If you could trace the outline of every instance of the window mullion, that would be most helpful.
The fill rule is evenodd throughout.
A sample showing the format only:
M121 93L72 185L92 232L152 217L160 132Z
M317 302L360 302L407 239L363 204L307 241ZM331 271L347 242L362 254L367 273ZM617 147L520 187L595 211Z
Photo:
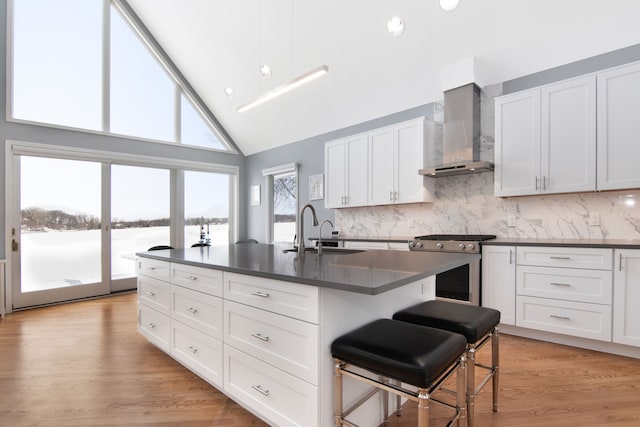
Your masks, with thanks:
M102 130L106 132L110 132L110 87L111 83L110 68L111 57L110 53L111 39L111 0L103 0L103 7L102 58Z

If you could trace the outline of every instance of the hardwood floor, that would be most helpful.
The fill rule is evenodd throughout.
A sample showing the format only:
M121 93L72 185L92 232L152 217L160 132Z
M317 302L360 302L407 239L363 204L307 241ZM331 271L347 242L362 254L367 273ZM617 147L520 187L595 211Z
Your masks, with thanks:
M265 426L262 422L150 344L136 332L136 312L135 293L14 313L0 321L0 426L23 426L144 425L151 426ZM477 426L640 426L640 360L632 359L503 335L501 341L500 408L497 414L490 411L490 389L483 391L478 398L476 413ZM393 417L392 426L415 426L415 411L410 403L400 418Z

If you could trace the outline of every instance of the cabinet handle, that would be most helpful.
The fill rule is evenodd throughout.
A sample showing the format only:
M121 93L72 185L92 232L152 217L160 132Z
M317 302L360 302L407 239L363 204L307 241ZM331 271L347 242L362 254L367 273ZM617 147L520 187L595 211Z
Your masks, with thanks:
M255 334L252 334L251 336L266 342L269 342L270 340L268 336L263 336L259 333Z
M513 262L513 251L511 248L509 251L509 264L510 266Z
M549 317L557 319L566 320L571 320L570 317L566 316L553 315L549 315Z
M187 307L187 311L191 312L192 314L196 314L198 311L198 309L193 307L189 307L188 309Z
M157 268L152 266L151 266L146 268L148 270L154 270Z
M397 201L398 199L398 192L396 191L394 191L394 201Z
M537 175L535 178L535 189L537 192L538 188L539 178Z
M145 295L152 297L156 295L155 293L151 291L148 291L144 293L147 294Z
M543 176L542 185L542 190L546 190L547 186L547 177L545 176Z
M556 286L571 287L571 284L565 283L560 283L550 282L550 285Z
M568 260L572 259L570 257L558 256L550 256L550 259L559 260Z
M622 261L623 257L621 252L619 255L619 271L622 271Z
M188 276L187 279L193 281L197 280L199 278L196 276Z
M264 298L268 298L270 295L267 293L261 292L259 291L255 291L257 292L252 292L251 295L252 295Z
M198 348L192 347L194 346L188 346L190 347L186 348L194 354L196 354L198 352Z
M151 329L157 328L155 327L157 326L153 323L149 322L148 325Z
M252 388L253 389L257 391L265 396L269 396L270 394L269 390L266 390L264 389L259 385L255 386L251 386Z

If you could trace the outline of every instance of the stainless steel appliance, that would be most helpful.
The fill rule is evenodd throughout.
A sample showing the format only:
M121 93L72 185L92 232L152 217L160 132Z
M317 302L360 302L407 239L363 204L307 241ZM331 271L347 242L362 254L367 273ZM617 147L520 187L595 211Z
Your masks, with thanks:
M436 275L436 298L442 300L473 305L480 305L481 287L481 281L480 260ZM495 235L463 235L435 234L416 237L408 243L410 251L422 251L464 253L480 253L481 242L495 238Z

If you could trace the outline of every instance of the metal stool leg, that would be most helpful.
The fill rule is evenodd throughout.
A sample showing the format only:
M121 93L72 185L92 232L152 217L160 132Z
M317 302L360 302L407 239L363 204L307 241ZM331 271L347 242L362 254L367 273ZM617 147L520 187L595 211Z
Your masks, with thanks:
M428 389L420 388L418 391L418 427L429 427L429 402L430 398L429 394Z
M456 376L457 383L456 386L456 396L457 406L460 412L460 415L457 421L457 425L460 427L466 426L466 384L467 380L466 363L466 358L463 354L460 359L460 365L457 371Z
M402 398L401 396L396 394L396 416L398 417L402 416ZM395 380L395 385L399 387L401 386L401 381L397 380L396 382Z
M343 364L340 360L334 359L335 364L334 365L334 417L335 427L340 427L344 424L342 423L343 417L343 384L342 377L341 368Z
M475 396L475 354L476 350L475 347L468 347L466 354L466 365L467 377L466 392L467 414L467 427L474 427L474 418Z
M381 424L385 427L388 427L389 423L389 392L383 389L382 394L383 416L383 424ZM380 382L384 384L388 384L389 383L389 379L385 377L380 376L379 378Z
M492 380L493 390L493 411L496 412L498 411L498 399L499 377L499 337L498 328L494 328L492 336L492 364L493 376Z

